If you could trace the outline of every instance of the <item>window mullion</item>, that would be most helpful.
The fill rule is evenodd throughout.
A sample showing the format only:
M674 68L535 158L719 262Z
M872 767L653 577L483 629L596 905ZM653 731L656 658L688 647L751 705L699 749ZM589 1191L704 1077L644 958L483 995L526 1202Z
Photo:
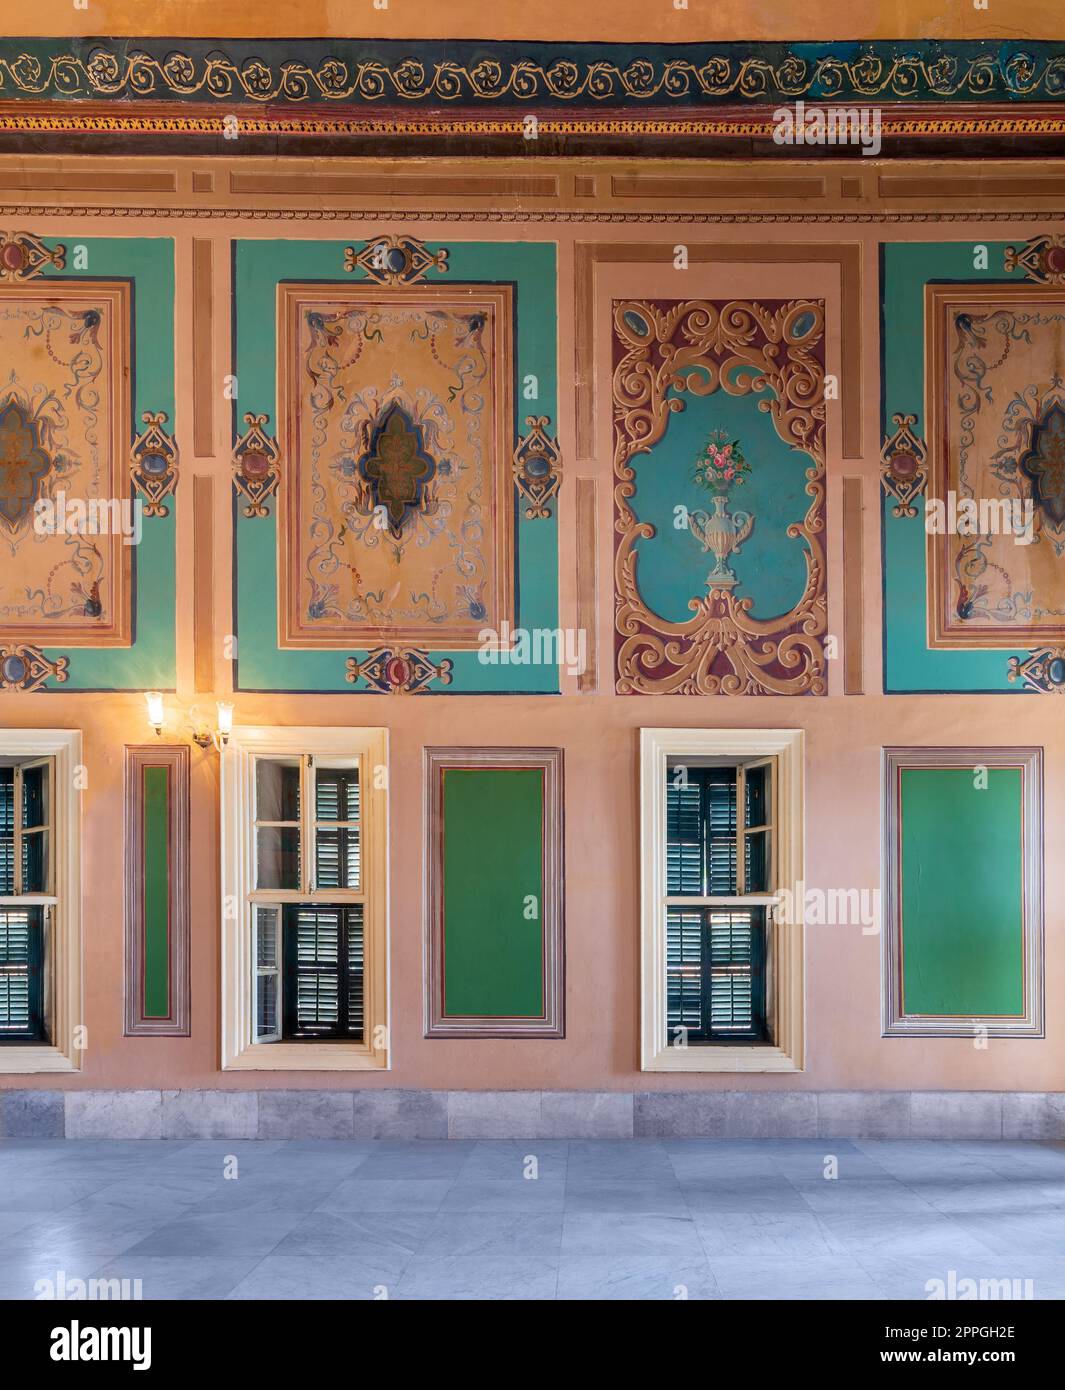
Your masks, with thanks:
M317 890L314 872L316 823L315 817L313 755L305 754L301 756L301 892L312 894Z
M14 768L13 785L13 884L15 897L21 896L23 892L22 832L23 777L21 765L16 764Z

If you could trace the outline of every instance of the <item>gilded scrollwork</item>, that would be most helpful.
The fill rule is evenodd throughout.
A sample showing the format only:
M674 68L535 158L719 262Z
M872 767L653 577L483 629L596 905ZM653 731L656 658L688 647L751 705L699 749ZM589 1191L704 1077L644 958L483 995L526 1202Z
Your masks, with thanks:
M617 691L622 694L824 694L826 689L824 638L827 620L824 552L825 504L824 306L814 299L778 302L689 300L664 303L633 300L614 303L615 364L613 386L615 433L615 558ZM672 414L685 409L684 394L703 398L720 390L730 396L758 395L757 408L769 414L780 440L808 457L804 492L811 500L805 515L786 526L786 537L804 542L805 587L791 611L767 620L752 617L753 598L737 596L731 588L712 588L688 601L694 617L683 622L668 621L650 610L640 594L637 578L637 542L654 537L655 527L639 518L630 503L636 492L634 457L649 452L664 437Z
M99 100L242 101L259 104L380 103L432 104L534 102L599 105L621 102L655 104L752 103L794 100L814 93L831 102L852 99L907 101L1046 101L1060 95L1065 76L1065 61L1052 43L994 44L916 40L908 44L868 42L861 45L805 45L801 51L782 44L720 43L700 50L644 53L627 45L597 45L594 54L549 54L534 45L526 52L489 52L470 44L394 44L372 52L357 40L333 40L326 49L307 41L261 40L257 51L239 53L215 44L207 51L181 51L171 39L120 45L96 40L37 40L31 50L21 38L0 44L0 95L33 99L87 97Z

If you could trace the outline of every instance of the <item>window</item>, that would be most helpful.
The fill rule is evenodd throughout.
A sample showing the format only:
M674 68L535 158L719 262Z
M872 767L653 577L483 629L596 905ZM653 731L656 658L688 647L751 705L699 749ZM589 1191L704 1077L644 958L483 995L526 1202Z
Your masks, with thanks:
M0 1044L49 1042L46 1014L46 960L50 954L48 939L56 903L52 888L50 808L52 804L53 760L7 758L0 761Z
M801 733L781 731L642 730L641 777L643 837L643 933L644 953L642 1062L644 1070L796 1070L802 1067L802 924L773 921L778 892L801 879Z
M223 791L224 890L227 902L239 902L236 930L227 927L225 959L232 963L236 997L224 999L223 1065L274 1068L387 1067L385 919L385 735L379 730L236 731L227 752Z
M79 1025L82 1021L78 816L80 793L80 734L74 731L9 729L0 734L0 1074L76 1071L80 1065Z

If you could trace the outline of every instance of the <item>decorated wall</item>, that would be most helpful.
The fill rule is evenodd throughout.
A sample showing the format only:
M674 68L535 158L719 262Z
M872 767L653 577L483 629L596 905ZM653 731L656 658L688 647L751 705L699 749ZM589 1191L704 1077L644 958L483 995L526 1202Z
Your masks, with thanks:
M877 927L810 921L805 935L805 1069L743 1076L745 1090L1061 1090L1065 1047L1062 862L1051 850L1065 811L1065 741L1055 695L1065 687L1062 318L1065 253L1060 162L918 157L903 166L843 152L824 162L763 147L748 159L489 153L418 160L229 151L216 146L69 156L0 151L0 725L84 732L79 787L85 1044L76 1074L34 1077L33 1086L87 1088L737 1089L736 1076L640 1072L640 728L803 730L806 886L884 894ZM389 1069L223 1071L224 907L216 701L231 703L237 729L370 727L387 731ZM291 111L297 80L360 120L369 92L313 53L303 76L195 51L112 68L96 50L78 48L72 72L114 123L183 87L181 121L222 120L215 83L270 124ZM1040 48L1037 78L1015 92L1016 68L975 48L948 82L923 50L913 80L924 104L968 97L977 81L1026 103L1057 71ZM943 956L968 947L964 912L930 939L927 923L949 902L987 906L963 872L967 853L1002 843L1004 874L979 930L984 966L952 975ZM45 98L65 68L41 48L38 67L0 62L0 99ZM550 910L505 941L494 930L494 893L513 877ZM858 54L829 52L803 70L804 92L872 81ZM705 64L683 120L721 118L743 70L715 84ZM986 535L946 523L975 498L993 500L1004 527ZM531 76L537 109L568 100L566 70L543 62ZM106 533L60 522L71 503L121 502ZM909 117L906 56L882 54L899 121ZM380 51L388 82L406 81L413 127L430 91ZM487 100L485 70L455 58L463 101ZM956 771L990 767L988 800L966 803ZM604 110L643 79L631 56L613 72ZM761 110L790 72L783 50L760 78ZM677 78L656 53L646 81L669 101ZM522 107L511 69L500 121ZM159 733L150 724L146 691L163 696ZM990 1048L973 1049L972 1020L988 1029Z

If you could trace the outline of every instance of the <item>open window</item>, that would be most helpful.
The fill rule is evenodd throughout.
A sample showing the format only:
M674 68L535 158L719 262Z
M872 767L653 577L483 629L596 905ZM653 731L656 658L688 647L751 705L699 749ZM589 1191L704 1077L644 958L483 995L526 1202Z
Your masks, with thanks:
M782 923L775 912L779 893L801 878L801 734L788 731L643 730L642 767L644 992L642 1053L644 1070L796 1070L802 1066L802 922Z
M76 731L11 729L0 732L0 1074L75 1070L80 1064L79 1026L82 1021L78 819L80 736Z
M50 1043L51 1037L49 968L53 952L51 941L56 905L52 852L51 808L54 800L54 762L53 758L0 758L0 1044Z
M224 1032L224 1065L316 1069L387 1066L386 860L385 732L378 730L237 730L228 750L223 802L226 896L239 925L226 928L226 958L234 967L223 1010L231 1022Z

